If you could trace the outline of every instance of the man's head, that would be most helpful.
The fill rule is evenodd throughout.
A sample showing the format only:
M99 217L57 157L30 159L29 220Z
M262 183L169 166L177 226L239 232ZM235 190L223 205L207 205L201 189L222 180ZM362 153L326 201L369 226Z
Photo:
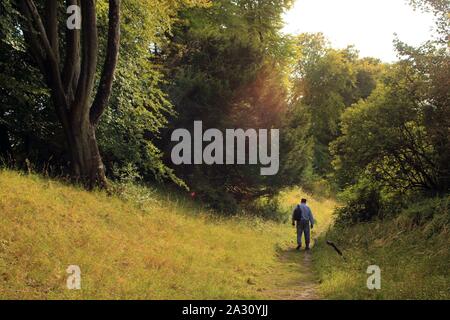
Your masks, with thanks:
M306 204L307 200L304 198L302 198L301 201L302 204Z

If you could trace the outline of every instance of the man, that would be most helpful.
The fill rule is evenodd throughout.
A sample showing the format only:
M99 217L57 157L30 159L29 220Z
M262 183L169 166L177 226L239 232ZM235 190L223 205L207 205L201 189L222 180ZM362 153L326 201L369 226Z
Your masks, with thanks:
M309 244L310 246L310 229L313 229L314 225L314 220L311 209L306 205L307 199L301 199L301 203L295 209L292 216L292 225L297 227L297 242L298 246L297 246L296 250L300 250L302 246L302 234L304 233L305 238L306 250L310 249Z

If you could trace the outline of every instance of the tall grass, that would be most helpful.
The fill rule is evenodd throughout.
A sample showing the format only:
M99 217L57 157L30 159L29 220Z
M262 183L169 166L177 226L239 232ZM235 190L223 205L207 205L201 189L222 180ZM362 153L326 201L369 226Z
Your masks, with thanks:
M294 246L294 232L290 225L261 220L254 217L218 217L205 209L199 204L168 192L138 188L122 190L121 197L107 195L98 191L91 192L35 175L26 175L4 169L0 174L0 299L244 299L273 298L272 291L280 284L273 280L275 275L287 279L296 279L300 269L284 266L280 258L280 251ZM81 269L81 290L70 290L66 289L67 269L68 265L78 265Z
M353 226L344 228L334 228L323 237L319 243L313 262L321 281L320 292L325 298L338 299L450 299L450 217L449 208L450 198L433 200L413 205L394 219L357 224ZM366 283L368 275L366 271L369 265L378 265L381 270L381 290L368 290ZM345 261L323 242L326 238L334 241L343 250Z

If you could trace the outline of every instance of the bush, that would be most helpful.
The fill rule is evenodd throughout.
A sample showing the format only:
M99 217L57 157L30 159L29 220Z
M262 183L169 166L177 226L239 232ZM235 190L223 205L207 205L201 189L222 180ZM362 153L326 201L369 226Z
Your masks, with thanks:
M397 223L400 228L404 228L413 229L419 226L422 226L432 221L432 229L442 229L443 225L450 224L450 196L443 197L429 198L410 205L407 209L404 210L402 215L397 218Z
M337 217L336 222L338 225L353 224L360 222L367 222L381 215L381 196L380 191L371 184L364 181L345 190L340 196L341 200L346 203L345 206L337 208L335 211Z
M205 203L206 208L228 215L231 215L237 213L239 207L236 201L232 195L219 189L211 188L207 188L203 189L200 189L197 193L201 201Z
M290 216L290 214L282 209L280 205L280 201L276 198L262 197L251 203L246 206L244 210L250 213L255 216L260 217L266 220L270 220L278 222L286 222Z
M139 209L143 209L149 205L154 205L157 201L155 196L156 190L152 189L141 184L142 178L138 172L138 169L133 164L128 164L121 168L117 166L114 167L113 172L114 179L111 184L111 192L120 198L129 202Z
M308 181L302 184L302 189L303 187L304 191L316 197L323 198L333 198L335 195L336 186L335 186L329 181L323 178L312 176L311 176Z
M347 224L351 225L360 222L368 222L377 219L384 219L388 217L396 217L404 210L410 207L412 203L416 203L423 195L419 192L411 191L405 192L387 187L369 178L361 178L353 185L347 188L342 192L338 196L340 202L345 204L344 206L336 209L335 212L337 224L343 225Z

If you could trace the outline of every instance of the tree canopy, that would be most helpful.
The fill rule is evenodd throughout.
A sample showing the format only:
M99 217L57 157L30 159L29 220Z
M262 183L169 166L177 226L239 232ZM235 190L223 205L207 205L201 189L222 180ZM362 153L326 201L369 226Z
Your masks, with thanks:
M302 186L312 192L315 184L326 184L328 190L346 196L355 216L367 219L377 215L388 198L401 194L403 199L413 196L441 195L448 193L450 176L449 107L448 0L410 0L415 8L432 12L436 18L437 37L416 48L396 40L399 61L389 64L370 57L361 57L353 45L343 49L333 48L325 35L318 33L287 35L282 32L284 14L294 3L290 0L259 1L255 0L131 0L65 1L3 0L0 4L0 157L5 164L21 168L30 167L56 176L68 176L88 187L107 187L107 179L114 181L128 174L146 184L159 183L181 187L212 207L224 212L234 212L260 199L270 199L284 188ZM273 176L260 175L259 167L252 165L175 165L171 159L171 133L182 127L193 133L194 121L202 121L204 128L229 129L280 129L280 160L278 173ZM68 7L72 5L80 6L82 18L81 30L67 28Z

